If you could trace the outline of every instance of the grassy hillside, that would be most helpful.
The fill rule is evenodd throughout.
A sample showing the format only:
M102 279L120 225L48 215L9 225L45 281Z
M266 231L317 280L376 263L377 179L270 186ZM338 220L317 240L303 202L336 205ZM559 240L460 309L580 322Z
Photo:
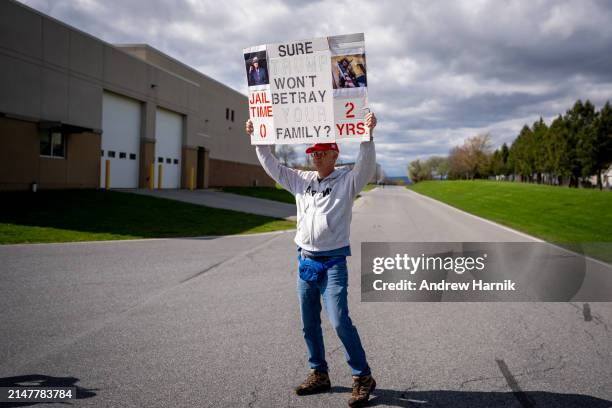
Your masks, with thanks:
M577 250L584 249L587 253L607 259L612 257L609 250L612 245L595 244L603 242L612 242L612 192L586 189L579 189L522 183L476 180L472 181L434 181L420 182L408 188L468 212L524 232L550 242L563 243Z

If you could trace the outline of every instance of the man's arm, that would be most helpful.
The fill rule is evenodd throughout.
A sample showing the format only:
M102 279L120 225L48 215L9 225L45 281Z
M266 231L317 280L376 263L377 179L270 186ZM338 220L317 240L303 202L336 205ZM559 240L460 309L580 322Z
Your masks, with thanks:
M294 195L299 191L304 179L301 176L299 171L290 168L281 164L276 157L272 154L270 145L256 145L256 153L261 164L267 174L274 180ZM251 121L247 120L245 129L247 134L252 134L253 130L253 126Z
M294 195L300 190L300 187L303 182L303 178L300 175L298 170L295 170L281 164L276 157L272 154L270 145L256 145L256 153L262 166L268 175L277 182Z
M352 181L355 195L357 195L371 179L375 172L376 168L376 155L374 143L371 139L371 141L366 141L361 143L358 157L352 170L351 171Z
M365 126L369 128L370 132L370 140L362 142L360 146L360 150L354 166L350 174L351 174L354 191L354 195L357 195L369 181L370 181L376 170L376 154L373 139L373 134L377 121L375 115L369 112L366 116Z

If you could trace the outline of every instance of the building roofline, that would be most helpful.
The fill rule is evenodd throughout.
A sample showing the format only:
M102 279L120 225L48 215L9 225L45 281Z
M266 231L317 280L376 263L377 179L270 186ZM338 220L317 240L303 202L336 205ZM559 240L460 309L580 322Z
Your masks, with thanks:
M192 81L162 67L160 67L134 55L124 50L119 46L108 42L102 39L69 24L49 15L44 13L16 0L9 0L10 3L27 10L41 17L52 21L70 30L74 31L91 39L99 42L121 52L129 57L145 64L156 68L199 87L199 84ZM133 44L136 45L145 46L165 56L214 82L215 82L243 96L247 97L246 95L202 73L166 54L147 44Z
M159 54L177 64L189 70L194 73L203 77L207 80L209 80L238 94L242 96L247 97L245 94L207 75L185 63L152 46L146 43L116 43L112 45L120 49L124 47L142 48L151 50Z

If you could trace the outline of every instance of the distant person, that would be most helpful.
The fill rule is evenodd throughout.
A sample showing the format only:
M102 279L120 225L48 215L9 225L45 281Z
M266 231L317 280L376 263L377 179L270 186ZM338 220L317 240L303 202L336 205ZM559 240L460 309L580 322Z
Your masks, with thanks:
M251 86L256 85L263 85L268 84L268 78L267 73L265 68L259 66L259 60L256 55L252 60L252 62L249 68L249 83Z
M256 153L266 173L295 196L298 222L296 235L294 241L297 245L298 269L297 286L304 337L309 357L308 361L311 370L305 381L294 390L300 396L329 390L331 386L325 354L320 314L322 297L328 317L344 347L348 365L351 369L353 378L352 395L348 402L350 407L363 406L376 386L357 330L349 316L348 303L348 273L346 257L351 255L349 240L353 200L376 172L376 154L372 135L376 124L376 118L373 113L367 113L365 123L370 130L370 140L361 143L358 157L353 168L334 168L340 151L336 143L320 143L307 148L306 153L311 155L316 171L300 171L282 165L272 153L269 145L256 145ZM249 119L246 123L246 131L250 136L253 132L253 124Z

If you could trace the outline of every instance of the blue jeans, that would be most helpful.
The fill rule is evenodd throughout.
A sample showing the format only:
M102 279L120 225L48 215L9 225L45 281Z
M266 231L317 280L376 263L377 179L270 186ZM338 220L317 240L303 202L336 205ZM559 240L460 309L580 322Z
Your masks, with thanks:
M309 282L302 280L297 273L297 292L299 298L304 337L308 351L310 368L328 372L328 366L326 361L321 324L321 307L320 298L322 297L329 320L344 346L346 360L351 369L354 376L363 376L371 374L358 333L349 316L347 300L348 272L346 261L329 268L321 282Z

